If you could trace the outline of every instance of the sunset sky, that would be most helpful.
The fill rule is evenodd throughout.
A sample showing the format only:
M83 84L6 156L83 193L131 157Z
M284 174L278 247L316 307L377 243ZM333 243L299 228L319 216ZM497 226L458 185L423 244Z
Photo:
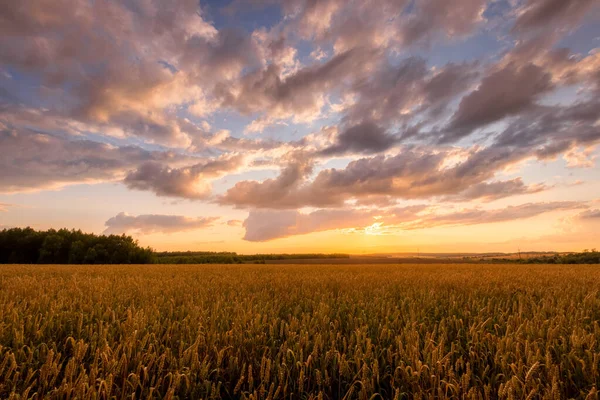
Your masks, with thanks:
M19 0L0 3L0 228L31 226L37 229L68 227L96 233L127 233L157 250L192 250L253 252L472 252L532 250L580 251L600 245L600 2L596 0L235 0L231 1L93 0Z

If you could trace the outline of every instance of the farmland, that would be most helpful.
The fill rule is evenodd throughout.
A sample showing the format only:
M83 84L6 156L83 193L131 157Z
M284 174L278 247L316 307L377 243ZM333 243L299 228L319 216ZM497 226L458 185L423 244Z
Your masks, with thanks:
M416 398L597 399L600 380L600 268L591 265L410 264L401 265L176 265L102 266L0 265L0 398L136 398L371 399Z

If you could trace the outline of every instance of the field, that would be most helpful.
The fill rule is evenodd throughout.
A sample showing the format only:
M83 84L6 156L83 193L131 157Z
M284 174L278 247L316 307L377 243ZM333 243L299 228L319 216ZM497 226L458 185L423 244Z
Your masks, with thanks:
M24 266L0 265L0 398L121 399L167 398L340 399L444 398L503 399L597 399L600 380L600 267L587 265L523 265L423 264L417 265L263 265Z

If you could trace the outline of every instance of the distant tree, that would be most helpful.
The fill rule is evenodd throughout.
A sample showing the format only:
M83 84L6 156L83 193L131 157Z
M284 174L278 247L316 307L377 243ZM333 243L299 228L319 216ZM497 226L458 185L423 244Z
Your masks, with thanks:
M39 253L39 263L48 263L46 264L60 263L60 254L61 250L64 240L58 233L53 232L46 236L43 242L41 249Z
M95 264L97 259L97 253L95 249L96 248L88 248L84 258L84 263L89 264Z
M124 235L97 235L84 233L79 230L60 229L60 230L37 231L29 228L15 228L0 230L0 263L54 263L58 264L67 263L77 264L86 263L136 263L145 264L154 262L154 252L149 248L142 248L132 237Z
M104 244L100 243L98 243L92 248L95 250L96 254L96 263L99 264L105 264L109 263L110 259L110 256Z
M71 244L69 255L69 264L80 264L84 263L86 254L86 247L83 241L77 240Z

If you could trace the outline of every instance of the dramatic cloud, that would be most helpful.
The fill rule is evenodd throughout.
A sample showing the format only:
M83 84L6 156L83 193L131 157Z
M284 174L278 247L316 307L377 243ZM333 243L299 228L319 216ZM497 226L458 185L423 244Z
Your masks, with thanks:
M219 217L206 217L192 218L183 216L171 215L146 215L132 216L122 212L105 222L106 229L103 234L117 234L128 233L144 235L156 233L170 233L201 229L211 226Z
M339 207L350 199L359 199L372 196L391 195L397 198L407 199L428 198L439 196L457 195L468 196L472 199L481 198L489 200L494 189L499 190L511 184L493 185L487 189L483 186L470 189L473 185L480 185L494 177L496 172L529 156L528 148L520 151L502 147L491 147L483 149L474 148L459 154L451 150L434 151L408 148L393 156L380 156L359 159L351 162L343 169L322 169L312 181L307 181L297 169L285 168L279 177L261 182L244 181L238 183L219 198L220 203L252 208L295 208L307 206L324 207ZM528 188L522 187L520 193L536 191L536 187ZM452 159L460 155L460 161L452 163ZM512 190L520 184L512 182Z
M575 103L569 106L559 106L541 107L516 119L503 130L496 138L492 148L500 148L511 149L518 152L528 151L532 155L542 159L550 159L562 153L566 153L579 146L586 148L600 143L600 126L596 123L600 117L600 103L594 99Z
M228 204L245 207L250 206L259 207L264 206L278 208L293 208L299 205L298 201L290 198L290 193L295 192L306 176L312 169L311 165L299 163L294 163L285 167L277 178L268 179L262 182L254 181L244 181L236 183L234 187L228 190L226 194L218 199L223 204Z
M571 207L560 200L590 200L582 188L567 194L561 181L583 181L593 189L597 183L594 175L600 148L600 50L595 27L600 19L600 8L596 0L381 0L375 5L369 0L234 0L225 5L195 0L138 0L116 1L63 0L7 1L0 5L0 194L61 189L68 185L112 182L157 196L194 200L194 206L216 208L224 215L221 228L240 234L234 208L247 210L246 239L258 241L332 229L366 228L378 224L404 229L516 219ZM144 233L202 225L203 220L157 215L133 217L119 214L106 231L125 228ZM499 199L504 204L527 203L513 208L487 210ZM9 199L1 198L0 210L14 218ZM398 211L415 200L428 206Z
M598 7L598 3L594 0L528 0L524 6L519 11L519 15L515 24L514 29L518 31L522 31L541 28L546 30L550 27L573 27L590 11L595 7Z
M172 107L189 105L195 114L209 113L217 107L211 104L211 92L216 82L238 78L244 68L261 65L257 44L245 33L229 30L218 31L204 20L197 0L180 0L169 2L134 0L126 4L119 2L90 2L86 0L60 1L2 5L0 52L1 65L20 69L38 76L42 82L39 95L41 99L58 98L59 102L44 101L45 106L68 118L89 124L96 124L106 127L118 127L131 136L139 136L153 142L174 145L184 145L189 141L188 134L179 127Z
M469 134L475 129L514 114L525 111L533 106L537 96L552 89L551 75L538 66L531 64L522 67L510 64L500 70L493 72L484 78L477 89L462 99L458 109L453 117L449 127L449 132L440 138L441 142L453 141Z
M396 66L386 62L378 68L370 77L356 81L353 86L353 90L358 99L349 107L346 118L355 121L369 119L387 123L404 120L424 112L430 115L437 116L442 112L452 97L466 90L477 75L476 64L459 64L449 63L441 68L435 70L427 68L426 60L418 57L410 57L403 60Z
M142 164L138 169L128 174L125 178L124 182L126 186L132 189L153 191L156 195L161 196L177 197L191 199L203 199L209 197L211 193L211 185L208 179L218 177L230 172L240 167L243 158L239 156L217 159L181 168L171 168L155 162L150 162Z
M388 149L394 145L398 140L395 136L388 134L380 127L371 121L366 121L359 124L349 127L338 135L336 143L322 151L321 155L337 155L349 152L360 153L377 153Z
M275 64L270 64L266 69L252 72L244 76L240 81L233 84L225 83L218 85L216 92L221 101L223 106L232 107L244 114L261 113L263 120L259 119L250 130L261 131L267 123L264 118L268 121L280 119L292 118L297 122L309 122L318 117L324 104L327 92L342 84L345 78L358 73L366 68L373 56L373 51L366 52L362 49L353 49L337 55L325 63L306 67L285 78L281 78L281 68Z
M0 133L0 192L12 192L53 188L75 183L92 183L100 181L111 181L119 179L126 171L138 163L166 158L169 154L149 152L133 146L117 147L87 140L69 140L59 137L27 130L3 129Z

